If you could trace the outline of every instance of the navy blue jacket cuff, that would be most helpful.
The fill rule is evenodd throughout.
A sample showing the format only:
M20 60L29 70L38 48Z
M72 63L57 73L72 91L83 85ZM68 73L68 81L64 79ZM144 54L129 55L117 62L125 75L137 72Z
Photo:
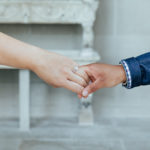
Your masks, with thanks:
M130 88L133 88L141 85L141 71L139 62L137 61L135 57L130 57L132 58L125 59L121 61L125 61L129 69L131 77L131 82L132 80Z

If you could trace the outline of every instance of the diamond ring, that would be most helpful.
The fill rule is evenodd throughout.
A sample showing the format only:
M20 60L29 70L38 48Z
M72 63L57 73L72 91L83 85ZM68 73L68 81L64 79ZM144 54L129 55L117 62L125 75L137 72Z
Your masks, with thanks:
M76 73L79 69L78 65L77 67L76 65L73 69L73 73Z

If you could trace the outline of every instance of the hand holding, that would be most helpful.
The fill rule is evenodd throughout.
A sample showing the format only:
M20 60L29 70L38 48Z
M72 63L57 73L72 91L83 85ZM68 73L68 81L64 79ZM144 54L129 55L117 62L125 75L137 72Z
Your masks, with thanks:
M78 94L82 92L83 88L87 86L89 79L87 75L86 75L84 71L78 70L76 72L72 71L74 70L74 67L78 66L78 64L70 59L64 56L54 53L46 51L43 51L39 53L41 54L37 54L36 58L39 59L33 64L35 64L32 70L42 79L49 84L50 84L54 87L63 87L68 89Z
M91 64L80 67L87 73L89 77L92 82L92 83L87 86L82 92L82 96L85 97L86 97L90 94L98 90L98 89L112 87L117 85L126 81L126 77L124 69L122 65L111 65L107 64L95 63L96 64ZM81 97L81 95L78 96Z
M88 81L88 77L85 73L85 72L79 70L75 72L73 71L75 66L79 65L70 59L64 56L44 50L35 46L31 45L28 44L15 39L0 32L0 64L10 66L21 69L26 69L31 70L36 73L39 77L49 84L50 84L55 87L63 87L68 89L79 94L85 86L87 86Z

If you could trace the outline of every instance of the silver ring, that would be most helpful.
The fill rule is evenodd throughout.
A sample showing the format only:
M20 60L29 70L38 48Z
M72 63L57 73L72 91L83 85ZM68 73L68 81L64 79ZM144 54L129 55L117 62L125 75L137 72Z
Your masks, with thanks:
M73 73L75 73L79 70L79 66L75 66L73 69Z

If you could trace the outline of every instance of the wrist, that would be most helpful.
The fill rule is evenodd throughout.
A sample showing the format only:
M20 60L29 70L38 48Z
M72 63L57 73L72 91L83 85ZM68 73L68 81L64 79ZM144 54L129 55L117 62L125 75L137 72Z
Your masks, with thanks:
M49 64L49 67L54 65L53 64L53 63L56 58L53 52L51 52L38 48L36 48L34 55L34 60L33 58L30 66L30 69L34 72L35 72L40 68L42 68L45 69L43 68ZM48 60L47 58L48 56Z
M123 66L122 65L118 65L119 68L120 80L121 83L125 83L127 79L126 78L126 73Z
M33 52L30 59L32 61L29 61L28 65L28 69L34 71L35 71L40 65L41 67L44 62L44 58L43 60L46 51L43 50L37 47L34 47L32 50Z

